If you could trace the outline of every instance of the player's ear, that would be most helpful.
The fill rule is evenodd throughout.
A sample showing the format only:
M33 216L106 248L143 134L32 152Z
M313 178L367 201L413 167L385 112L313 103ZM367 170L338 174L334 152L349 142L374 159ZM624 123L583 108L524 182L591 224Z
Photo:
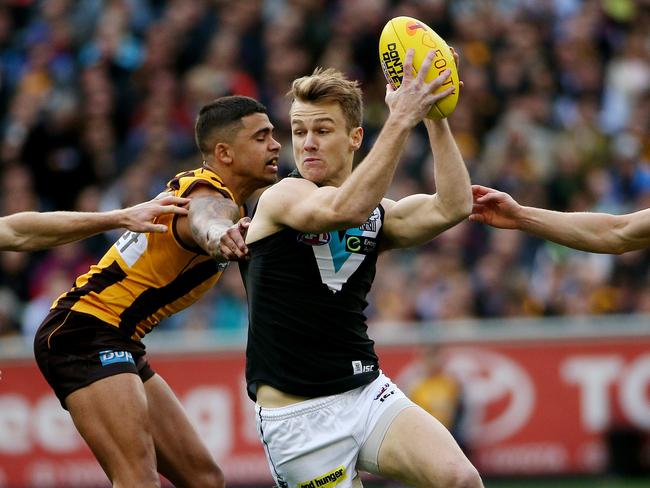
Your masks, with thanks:
M217 143L214 150L214 154L215 160L224 164L231 164L233 160L233 153L232 149L229 144L225 143Z
M351 146L353 151L356 151L360 149L363 139L364 131L362 127L357 127L351 130Z

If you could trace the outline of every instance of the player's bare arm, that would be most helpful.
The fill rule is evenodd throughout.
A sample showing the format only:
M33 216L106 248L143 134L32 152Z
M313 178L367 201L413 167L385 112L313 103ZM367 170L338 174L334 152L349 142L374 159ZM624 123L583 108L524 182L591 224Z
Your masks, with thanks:
M128 208L107 212L115 217L116 227L123 227L133 232L155 232L162 233L168 230L166 225L155 222L155 219L160 216L166 214L187 215L188 211L185 207L189 202L189 199L167 194L163 192L153 199Z
M219 192L206 186L199 186L190 192L191 200L189 207L189 213L186 217L178 218L177 226L178 235L185 244L191 247L199 247L215 259L221 261L229 260L222 253L220 243L221 235L229 229L240 217L240 210L235 202L225 197Z
M432 195L412 195L395 202L385 199L384 204L386 211L384 226L385 243L381 249L401 248L419 245L429 241L445 230L455 225L470 214L472 207L472 197L470 179L465 165L446 120L425 120L434 158L434 174L437 192Z
M628 251L650 247L650 209L645 209L631 214L615 215L600 213L574 212L560 212L521 205L508 194L494 189L478 185L472 187L474 204L470 220L485 223L495 227L521 230L572 248L590 252L619 254Z
M321 232L361 225L380 202L389 185L410 131L426 115L432 104L448 95L453 88L437 93L433 93L449 76L448 69L428 84L425 79L436 53L431 51L423 63L421 71L414 77L412 68L413 51L409 50L405 58L403 83L397 91L387 85L386 101L390 114L372 149L355 170L338 186L318 186L308 180L286 179L272 187L262 195L247 241L252 242L284 226L305 232ZM310 136L309 110L294 109L292 116L293 144L305 144L304 139ZM348 143L356 150L361 143L362 132L352 132ZM342 130L334 126L329 130Z
M188 204L189 199L170 196L156 198L129 208L105 212L69 212L65 211L40 213L36 212L23 212L0 218L0 250L25 251L35 251L60 245L92 236L99 233L118 228L124 228L136 232L166 232L167 226L155 222L156 217L164 214L173 213L179 215L187 215L187 210L181 206Z

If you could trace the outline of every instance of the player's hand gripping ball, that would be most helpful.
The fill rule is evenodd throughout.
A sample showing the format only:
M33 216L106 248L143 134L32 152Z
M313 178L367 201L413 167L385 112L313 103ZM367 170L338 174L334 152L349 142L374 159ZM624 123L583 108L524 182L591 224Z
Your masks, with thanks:
M424 23L409 17L402 16L391 19L385 26L380 37L379 48L379 56L383 72L388 82L395 90L401 85L403 73L403 63L407 49L414 48L413 64L414 68L414 75L418 72L429 50L435 50L435 58L426 80L430 82L446 69L450 70L451 74L444 84L439 87L437 91L442 91L446 89L452 84L455 88L454 92L436 103L428 113L426 118L439 119L449 116L455 109L458 98L460 83L456 64L450 48L440 36Z

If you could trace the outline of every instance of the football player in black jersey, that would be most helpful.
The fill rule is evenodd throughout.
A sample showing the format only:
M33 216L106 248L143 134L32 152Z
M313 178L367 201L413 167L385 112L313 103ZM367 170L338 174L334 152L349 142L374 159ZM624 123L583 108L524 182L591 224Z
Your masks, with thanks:
M359 486L359 469L417 486L482 487L481 477L442 424L412 402L381 371L365 321L366 296L374 278L377 256L380 251L422 244L469 216L472 200L468 173L446 120L425 121L435 162L436 195L413 195L396 202L384 198L410 130L424 118L431 105L451 92L432 93L449 77L445 71L428 84L425 79L436 53L430 51L417 75L413 75L411 49L405 58L403 85L396 91L387 86L386 100L390 113L371 151L353 172L353 157L363 138L361 93L356 84L334 70L320 70L293 82L291 112L292 141L297 173L268 189L261 197L246 236L250 259L240 264L248 293L250 320L246 370L248 394L256 402L257 426L277 486L295 488L318 486Z

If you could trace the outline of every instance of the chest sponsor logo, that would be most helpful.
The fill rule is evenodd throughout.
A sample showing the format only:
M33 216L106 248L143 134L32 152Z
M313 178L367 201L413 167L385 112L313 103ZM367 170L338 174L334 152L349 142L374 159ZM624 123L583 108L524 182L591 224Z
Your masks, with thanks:
M311 233L300 233L297 237L298 241L311 246L321 246L329 243L330 239L330 234L328 233L315 234Z
M344 466L340 466L335 469L312 480L298 483L298 488L309 488L332 487L339 485L342 481L346 479L346 470Z
M105 366L116 363L130 363L135 365L134 359L131 353L127 351L118 351L106 350L100 352L99 355L102 366Z
M353 235L346 234L345 239L345 247L346 251L350 253L369 254L373 252L377 249L377 240L373 238L369 237Z

